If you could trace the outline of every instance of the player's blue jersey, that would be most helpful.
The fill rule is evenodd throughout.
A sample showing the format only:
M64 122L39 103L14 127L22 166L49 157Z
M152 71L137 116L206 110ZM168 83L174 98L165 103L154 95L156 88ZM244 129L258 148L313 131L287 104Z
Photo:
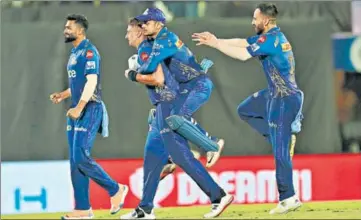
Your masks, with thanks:
M248 52L254 57L258 57L262 64L265 73L267 78L269 90L271 97L282 97L290 95L295 93L299 91L298 87L295 80L295 63L294 56L291 45L285 36L280 30L280 28L276 27L268 31L267 33L247 38L248 43L251 44L247 48Z
M98 74L98 82L91 101L101 102L101 96L100 73L100 56L98 51L94 45L87 39L85 39L75 48L72 49L68 62L67 67L68 78L69 82L69 86L71 90L71 99L72 103L71 106L73 107L77 105L81 97L85 84L87 80L85 75L92 74Z
M144 73L151 73L155 71L158 64L164 61L164 62L172 73L178 82L187 82L195 78L200 75L205 75L200 65L196 60L193 54L185 44L180 40L178 36L171 32L165 27L158 33L158 34L154 41L152 51L150 55L148 60L143 64L139 70L139 72Z
M158 88L160 87L146 85L148 92L148 94L150 101L152 105L156 105L158 102L174 100L179 90L179 85L178 83L171 74L169 70L165 65L164 62L161 62L165 80L165 86L162 88ZM150 57L152 52L153 42L152 40L145 40L139 45L138 50L138 63L139 65L143 65L149 58ZM145 74L150 74L154 72L148 72L146 73L142 73Z

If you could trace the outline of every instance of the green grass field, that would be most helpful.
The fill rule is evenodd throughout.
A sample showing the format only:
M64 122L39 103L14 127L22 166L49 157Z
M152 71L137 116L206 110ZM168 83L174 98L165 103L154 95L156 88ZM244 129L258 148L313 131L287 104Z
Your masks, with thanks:
M299 210L283 215L269 216L268 211L276 205L274 204L237 205L232 205L218 218L233 219L313 219L361 219L361 200L355 201L320 202L315 202L305 203ZM209 211L210 206L194 206L192 207L166 208L162 208L155 210L156 216L159 219L163 218L170 219L198 219L202 218L203 214ZM49 214L40 214L18 215L9 215L1 216L1 219L58 219L65 213L53 213ZM99 210L95 211L95 219L118 219L121 214L131 211L131 209L124 209L118 214L113 216L108 214L108 210Z

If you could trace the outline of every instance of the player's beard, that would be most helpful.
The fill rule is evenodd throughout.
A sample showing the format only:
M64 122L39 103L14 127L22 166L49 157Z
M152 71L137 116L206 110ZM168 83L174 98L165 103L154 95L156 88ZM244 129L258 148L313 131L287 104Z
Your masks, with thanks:
M67 38L67 36L65 36L65 43L69 43L75 41L77 38L73 35L70 34Z
M259 25L254 25L255 30L257 35L259 35L263 34L263 33L265 29L265 27L261 24Z

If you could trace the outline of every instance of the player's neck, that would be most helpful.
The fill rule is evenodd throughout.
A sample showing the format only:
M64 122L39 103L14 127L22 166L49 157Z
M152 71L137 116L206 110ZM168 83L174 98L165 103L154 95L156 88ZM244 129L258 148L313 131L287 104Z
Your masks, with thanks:
M160 28L153 36L150 37L154 39L155 39L162 30L164 27Z
M73 40L73 45L75 48L78 47L79 44L85 39L87 38L84 36L80 37L78 37L74 42Z
M140 39L136 41L135 44L136 48L139 49L140 44L147 39L145 38L138 38Z
M271 24L273 25L268 25L265 29L263 33L264 35L266 33L270 30L278 26L275 24Z

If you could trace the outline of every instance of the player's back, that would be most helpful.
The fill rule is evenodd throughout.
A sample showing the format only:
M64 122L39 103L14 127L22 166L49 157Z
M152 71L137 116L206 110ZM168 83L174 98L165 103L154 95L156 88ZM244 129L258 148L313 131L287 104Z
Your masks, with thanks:
M67 66L68 77L69 81L69 86L71 90L71 94L72 106L74 106L78 103L84 88L86 81L87 83L86 74L98 74L98 81L97 86L91 101L95 101L100 102L101 100L100 70L100 55L96 47L88 39L84 39L76 48L72 48L71 52Z
M173 45L174 48L176 48L176 52L172 56L165 60L165 62L169 68L169 69L174 75L178 82L186 82L200 75L205 75L200 65L197 61L194 55L190 49L182 42L176 34L164 28L159 38L157 38L157 42L163 42L167 41L168 43Z
M271 62L275 68L273 69L272 65L269 66L270 77L275 77L273 80L275 84L277 84L278 92L281 96L291 94L299 90L295 79L295 62L291 44L287 39L283 32L279 31L275 31L276 39L274 43L276 46L276 51L275 55L271 57ZM277 79L279 73L280 78Z
M161 63L164 75L165 80L165 84L164 88L160 88L155 86L146 85L150 102L154 105L161 101L163 101L166 99L174 99L175 97L178 93L179 89L179 85L167 68L164 63ZM152 40L145 40L139 45L138 50L138 64L141 66L147 61L150 56L151 55L154 41Z

